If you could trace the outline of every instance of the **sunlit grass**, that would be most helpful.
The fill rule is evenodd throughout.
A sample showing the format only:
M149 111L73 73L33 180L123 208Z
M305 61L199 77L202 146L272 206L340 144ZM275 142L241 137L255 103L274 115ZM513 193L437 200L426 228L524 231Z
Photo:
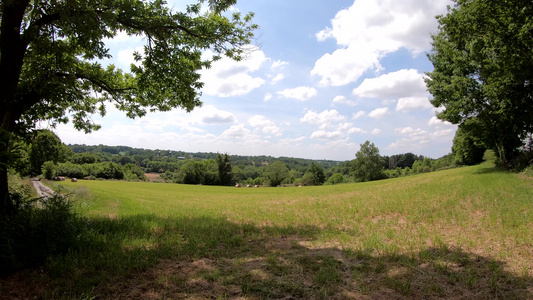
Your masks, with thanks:
M66 295L76 297L99 286L89 294L105 298L147 297L146 292L128 290L129 285L146 284L146 290L158 291L160 297L180 298L190 295L197 298L235 297L284 298L345 298L366 296L385 298L479 297L514 298L533 297L533 233L533 181L528 177L496 170L489 162L479 166L449 170L375 182L299 188L242 188L113 181L98 181L62 182L66 194L77 189L88 195L75 200L77 211L90 219L90 242L85 253L72 253L67 257L53 259L47 267L53 283L70 289L57 289ZM124 281L124 286L115 286L104 283L114 278ZM69 271L76 275L67 277L60 275Z
M532 180L521 179L516 174L496 171L489 163L476 167L456 169L368 183L298 188L241 188L112 181L84 181L76 183L66 182L66 186L84 185L88 188L93 196L89 203L81 206L80 211L89 216L118 218L143 214L151 214L161 217L197 217L222 218L237 224L249 224L261 228L280 228L289 227L317 229L316 240L311 242L317 246L334 244L344 249L372 251L378 252L417 251L431 246L450 245L464 249L476 250L500 258L508 258L514 255L512 248L533 246L533 234L529 233L532 223Z

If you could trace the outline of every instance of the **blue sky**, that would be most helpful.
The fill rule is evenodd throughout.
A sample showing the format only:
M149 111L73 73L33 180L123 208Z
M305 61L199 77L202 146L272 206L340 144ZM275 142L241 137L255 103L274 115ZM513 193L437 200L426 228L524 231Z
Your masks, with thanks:
M205 83L202 93L203 106L188 114L179 110L151 113L140 119L130 120L110 106L104 119L94 115L93 120L103 126L99 131L87 135L73 129L71 125L62 125L54 130L65 143L121 145L151 149L177 150L191 152L217 152L241 155L270 155L317 159L348 160L353 159L361 144L368 140L376 144L383 156L408 152L437 158L450 152L456 126L436 119L423 79L424 73L433 69L425 54L431 49L431 34L437 31L436 15L445 13L450 0L337 0L333 1L313 0L241 0L232 9L245 13L251 11L255 12L254 22L261 27L256 32L253 51L245 61L237 62L226 59L214 63L211 69L202 71L202 79ZM120 35L106 42L113 57L109 62L125 70L129 69L133 51L142 49L143 39ZM183 8L187 1L170 1L169 6L176 10Z

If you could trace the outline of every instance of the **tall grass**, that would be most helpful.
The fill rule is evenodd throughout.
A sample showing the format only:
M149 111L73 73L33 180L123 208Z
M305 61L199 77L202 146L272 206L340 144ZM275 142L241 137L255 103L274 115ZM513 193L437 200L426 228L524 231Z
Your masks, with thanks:
M38 279L53 287L40 293L52 297L79 297L84 295L102 298L215 298L219 297L282 298L415 298L533 298L533 236L530 232L533 224L533 184L530 178L497 170L492 164L486 163L479 166L449 170L375 182L299 188L240 188L111 181L62 182L70 194L82 184L84 196L76 200L76 210L90 220L83 249L50 259L46 267L47 277Z

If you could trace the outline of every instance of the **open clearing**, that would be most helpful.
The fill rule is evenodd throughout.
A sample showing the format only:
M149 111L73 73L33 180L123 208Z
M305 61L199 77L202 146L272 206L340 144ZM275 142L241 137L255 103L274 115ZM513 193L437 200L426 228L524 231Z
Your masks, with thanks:
M256 299L319 299L323 298L346 299L533 299L533 179L497 170L489 162L479 166L455 169L375 182L299 188L242 188L111 181L62 182L64 193L73 193L77 210L89 219L90 234L87 246L82 251L51 259L43 270L28 270L0 281L0 294L15 298L49 297L54 298L140 299L227 298Z

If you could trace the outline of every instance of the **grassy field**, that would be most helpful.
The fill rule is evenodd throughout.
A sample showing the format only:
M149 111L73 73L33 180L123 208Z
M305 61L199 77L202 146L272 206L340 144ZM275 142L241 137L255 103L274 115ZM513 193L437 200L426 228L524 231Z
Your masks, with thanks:
M500 171L487 162L479 166L455 169L375 182L329 186L293 188L240 188L112 181L96 181L64 182L63 193L71 193L78 212L88 218L86 245L82 250L51 259L43 270L29 270L0 281L0 294L21 297L121 299L241 298L246 299L284 298L289 299L436 299L533 299L533 179L528 176Z

